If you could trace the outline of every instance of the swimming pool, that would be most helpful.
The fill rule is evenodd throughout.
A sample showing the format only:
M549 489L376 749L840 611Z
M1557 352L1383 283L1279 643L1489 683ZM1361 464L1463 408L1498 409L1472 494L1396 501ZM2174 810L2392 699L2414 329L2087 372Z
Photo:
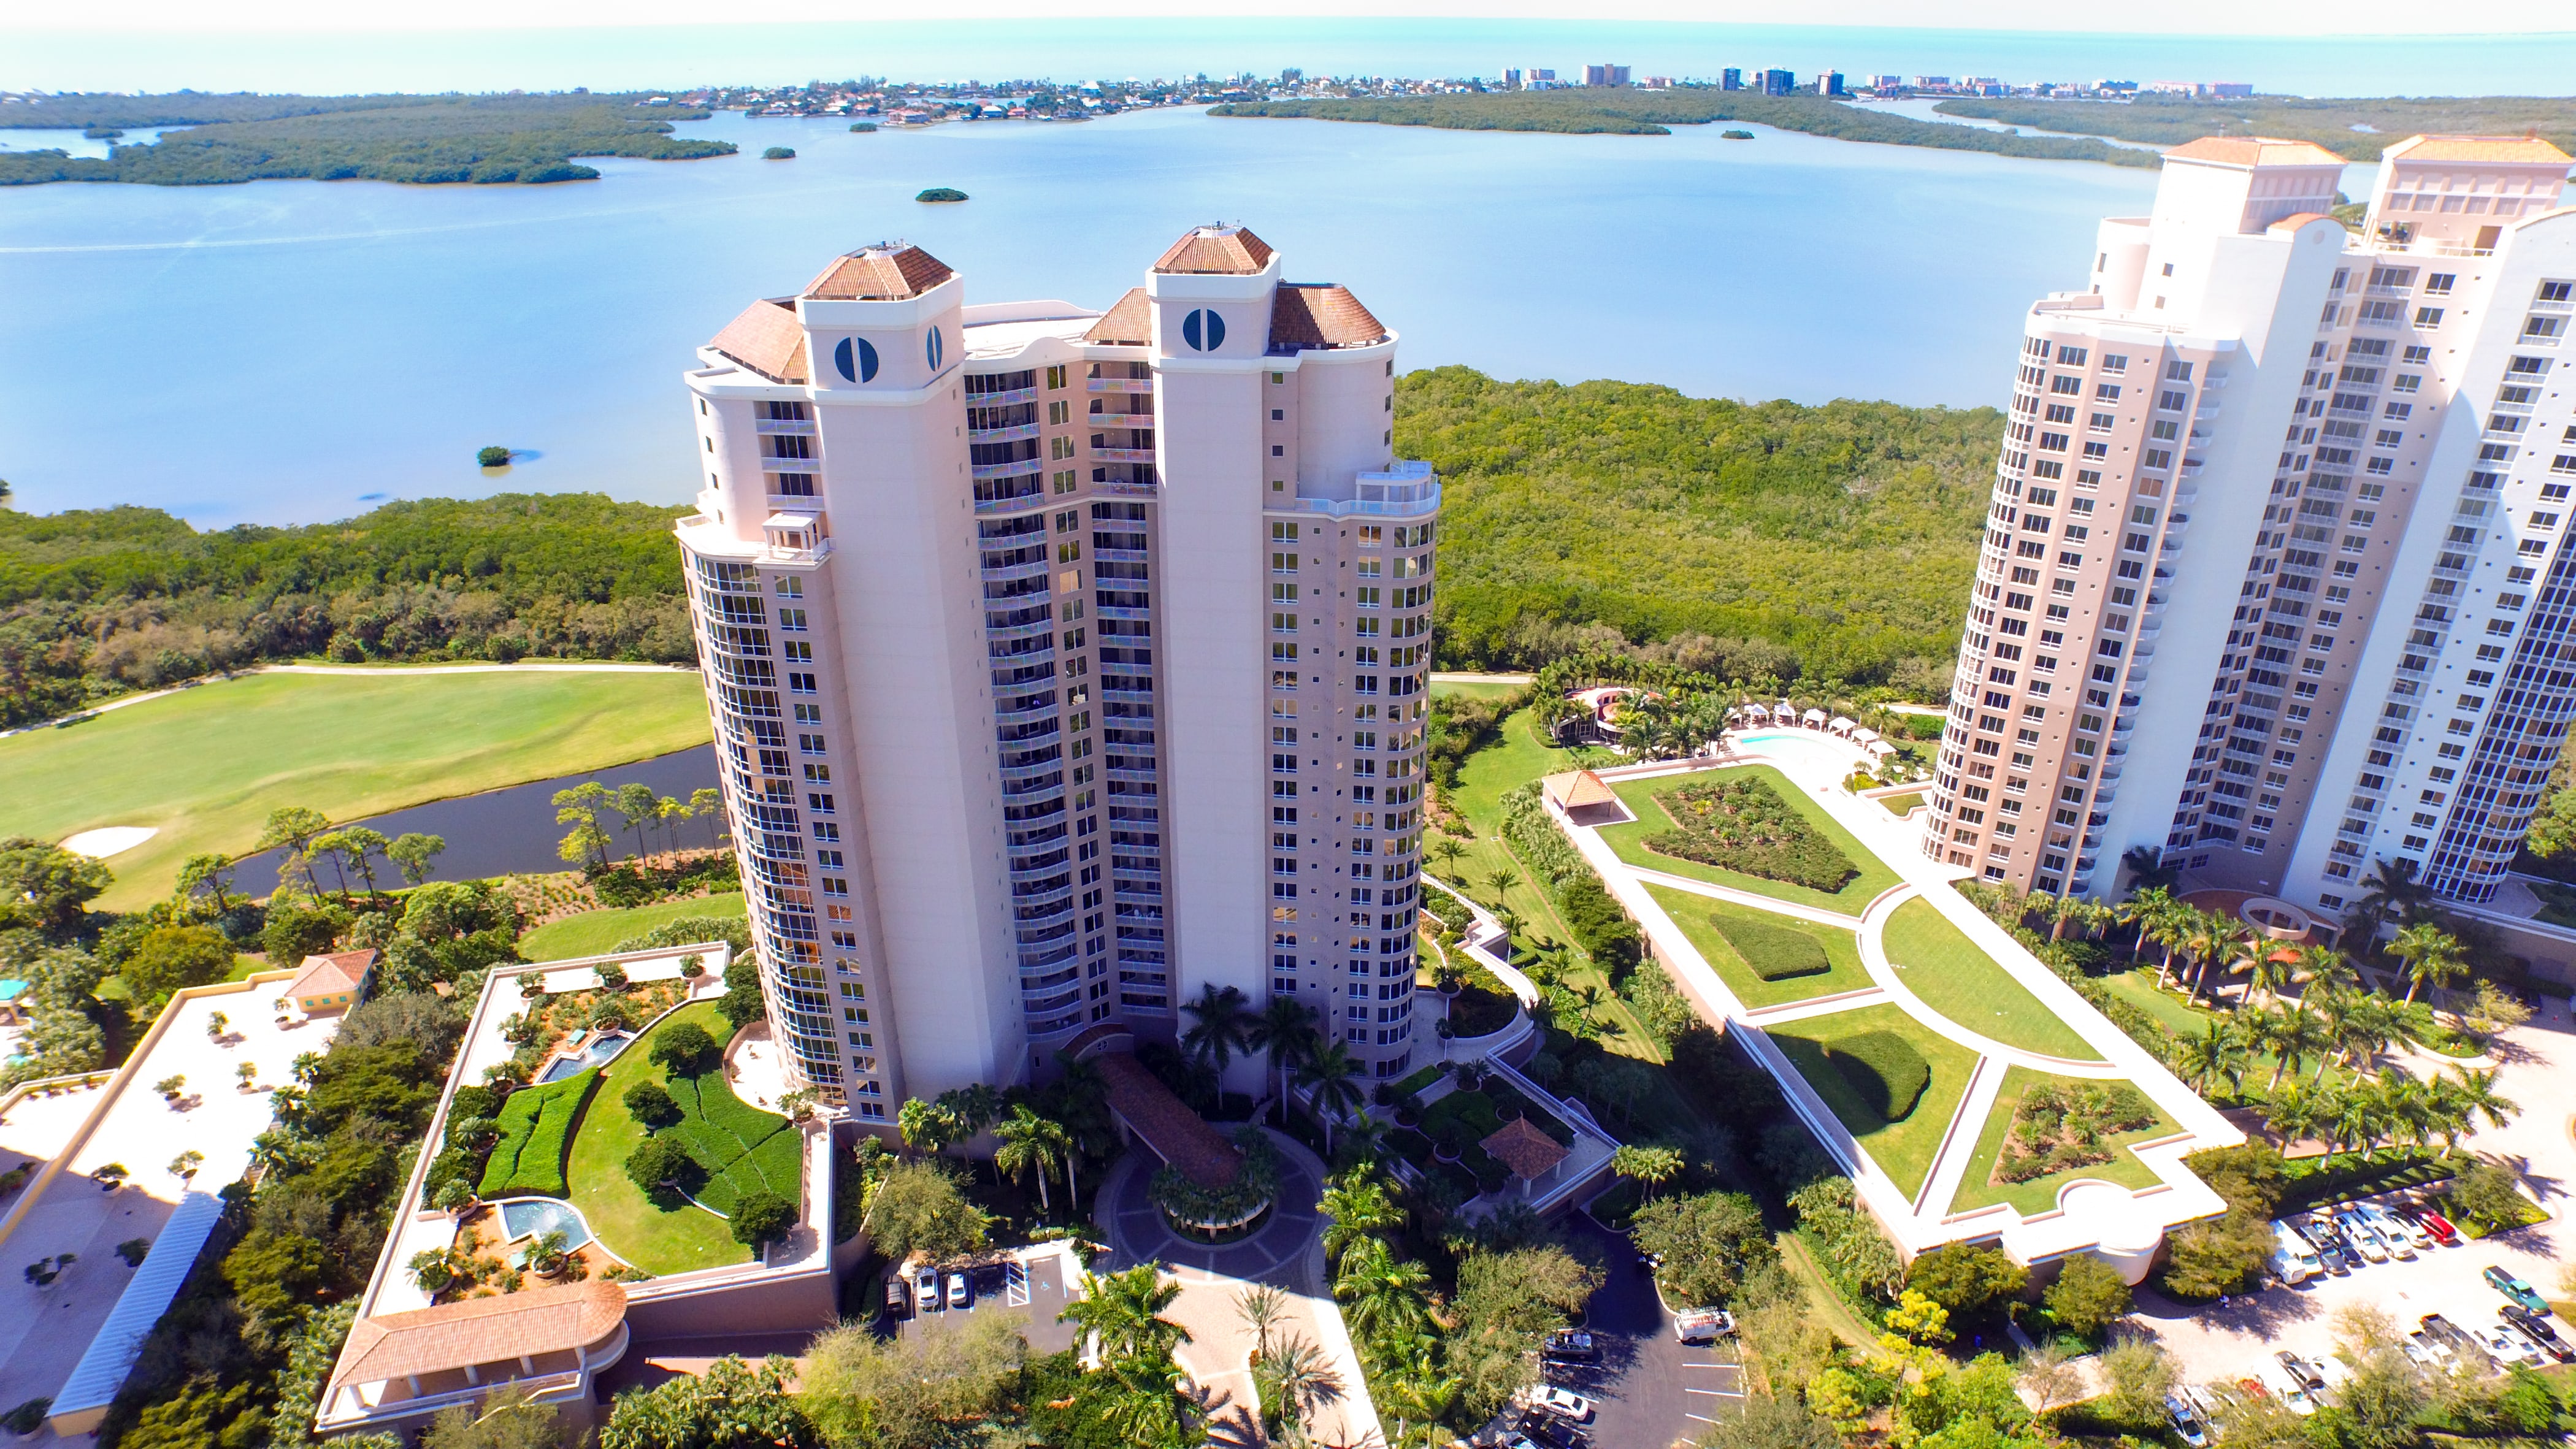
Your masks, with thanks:
M547 1083L558 1081L594 1066L601 1065L613 1059L633 1039L627 1033L611 1031L600 1033L582 1053L569 1057L560 1057L549 1063L540 1076L540 1082Z
M576 1249L592 1240L592 1235L579 1211L570 1204L550 1199L511 1199L499 1203L506 1241L551 1232L563 1232L566 1250Z

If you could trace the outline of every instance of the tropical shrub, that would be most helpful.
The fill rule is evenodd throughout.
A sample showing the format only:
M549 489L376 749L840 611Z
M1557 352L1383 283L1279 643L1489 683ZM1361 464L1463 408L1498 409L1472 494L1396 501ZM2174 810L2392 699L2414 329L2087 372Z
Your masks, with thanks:
M1708 921L1762 981L1775 981L1828 972L1832 964L1823 943L1803 930L1737 916L1712 914Z
M572 1124L598 1084L599 1074L595 1067L558 1082L516 1092L502 1108L496 1123L502 1136L489 1157L476 1193L486 1201L509 1195L567 1196L565 1162Z
M756 1250L767 1243L785 1238L796 1223L796 1210L790 1202L773 1192L758 1190L744 1195L736 1204L732 1213L732 1235L737 1242Z
M1823 1049L1827 1062L1872 1111L1888 1122L1901 1121L1911 1114L1929 1083L1930 1067L1912 1044L1895 1033L1878 1029L1825 1041Z
M1758 776L1737 773L1710 782L1678 788L1654 797L1674 822L1676 828L1651 835L1643 842L1649 850L1725 869L1824 891L1838 891L1859 873L1850 860L1795 807Z
M2159 1120L2153 1106L2128 1082L2084 1082L2061 1085L2044 1081L2030 1086L2018 1103L1991 1177L1997 1182L2018 1183L2113 1160L2115 1152L2107 1137L2152 1126Z

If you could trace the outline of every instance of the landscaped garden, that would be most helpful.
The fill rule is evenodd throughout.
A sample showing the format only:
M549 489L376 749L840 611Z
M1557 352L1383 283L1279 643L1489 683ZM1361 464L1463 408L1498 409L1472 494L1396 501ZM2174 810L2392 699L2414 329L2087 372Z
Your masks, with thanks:
M1399 1096L1398 1128L1387 1137L1389 1149L1425 1175L1448 1178L1466 1197L1499 1189L1510 1173L1479 1145L1513 1117L1524 1117L1560 1144L1571 1145L1574 1131L1508 1083L1487 1076L1475 1087L1450 1091L1423 1107L1410 1092Z
M1869 1155L1909 1197L1919 1193L1977 1062L1977 1054L1927 1029L1894 1004L1880 1004L1763 1029ZM1892 1120L1875 1103L1894 1110L1909 1101L1908 1083L1915 1061L1924 1069L1922 1085L1911 1088L1909 1108ZM1852 1082L1855 1076L1877 1077L1866 1093ZM1899 1055L1885 1038L1909 1050Z
M1681 776L1621 781L1612 787L1636 820L1602 828L1599 835L1625 863L1858 917L1873 899L1900 879L1775 767L1755 765ZM1848 870L1837 883L1833 863L1838 859ZM1691 857L1672 853L1666 847L1692 851Z
M1670 887L1651 884L1644 886L1708 964L1747 1007L1762 1008L1859 990L1872 984L1860 961L1856 937L1849 931L1771 913Z
M613 952L619 942L643 935L673 920L691 917L742 918L746 911L744 896L736 890L711 895L686 897L625 909L599 909L564 917L527 932L518 942L522 958L531 961L562 960Z
M1904 794L1878 797L1880 804L1891 814L1901 818L1924 804L1926 797L1920 791Z
M596 1072L600 1083L574 1126L567 1169L568 1195L605 1247L644 1270L660 1275L747 1261L752 1255L717 1213L729 1213L751 1194L765 1191L792 1205L800 1200L803 1137L785 1117L750 1107L733 1094L713 1048L692 1058L673 1061L662 1043L693 1028L713 1044L731 1033L715 1002L699 1002L674 1011ZM676 1175L682 1189L638 1187L627 1163L650 1137L673 1140L687 1161ZM657 1087L669 1099L667 1109L639 1089Z
M1902 905L1889 917L1884 936L1886 953L1908 989L1934 1011L1969 1030L2006 1045L2071 1060L2097 1061L2103 1058L2075 1031L1926 900L1918 898Z
M2131 1144L2169 1136L2179 1129L2130 1083L2055 1076L2016 1066L2008 1070L1948 1211L1958 1213L2002 1202L2026 1217L2055 1209L2059 1191L2074 1180L2100 1180L2136 1190L2156 1185L2158 1177L2128 1149Z

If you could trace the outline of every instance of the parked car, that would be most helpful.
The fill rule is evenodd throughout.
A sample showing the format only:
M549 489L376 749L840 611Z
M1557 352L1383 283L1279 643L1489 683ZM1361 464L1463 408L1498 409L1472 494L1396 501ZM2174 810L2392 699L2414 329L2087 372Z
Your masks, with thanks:
M2308 1388L2284 1373L2272 1386L2276 1391L2273 1395L2286 1405L2296 1414L2302 1417L2314 1414L2318 1405Z
M2423 1315L2419 1321L2428 1338L2448 1345L2456 1358L2480 1370L2495 1367L2492 1357L2478 1340L2438 1313Z
M2534 1313L2545 1314L2550 1311L2547 1303L2528 1282L2499 1266L2491 1265L2484 1269L2482 1275L2490 1285L2518 1305Z
M2285 1284L2297 1285L2321 1274L2324 1269L2318 1255L2306 1239L2287 1223L2276 1221L2272 1224L2275 1240L2275 1247L2269 1261L2269 1268L2274 1277Z
M1600 1354L1596 1341L1589 1331L1577 1329L1565 1329L1549 1334L1542 1351L1542 1357L1553 1360L1587 1363L1598 1361Z
M2338 1233L2363 1260L2370 1263L2383 1263L2389 1260L2389 1252L2366 1222L2348 1210L2334 1214L2333 1220Z
M2457 1229L2439 1212L2426 1208L2417 1210L2413 1215L2413 1220L2438 1244L2445 1247L2455 1246L2461 1241Z
M914 1281L916 1307L920 1312L937 1311L942 1305L939 1284L939 1276L936 1269L926 1266L917 1270Z
M1538 1390L1532 1400L1534 1407L1577 1423L1588 1422L1593 1416L1596 1408L1594 1400L1560 1387L1548 1386Z
M2206 1449L2209 1439L2206 1424L2196 1407L2178 1393L2170 1393L2164 1398L2170 1424L2190 1449Z
M2377 1204L2361 1204L2357 1210L2397 1257L2411 1260L2419 1250L2429 1250L2432 1245L2429 1234L2393 1215Z
M2250 1400L2263 1400L2272 1397L2269 1388L2258 1378L2249 1376L2236 1381L2235 1387L2241 1397Z
M2229 1400L2212 1385L2184 1385L2179 1392L2198 1412L2204 1421L2215 1417Z
M2509 1304L2499 1310L2499 1317L2531 1339L2545 1353L2560 1362L2576 1362L2576 1348L2558 1334L2550 1315L2536 1314L2516 1304Z
M2292 1381L2310 1390L2320 1389L2325 1386L2324 1377L2317 1367L2287 1349L2274 1353L2275 1360Z
M1522 1414L1517 1427L1520 1433L1547 1449L1591 1449L1587 1436L1568 1422L1548 1414L1533 1411Z
M951 1308L967 1308L971 1302L971 1288L967 1276L961 1272L952 1272L947 1275L947 1305Z
M2448 1345L2434 1340L2420 1330L2409 1334L2399 1346L2410 1361L2419 1367L2432 1370L2444 1370L2454 1357Z
M884 1283L884 1310L889 1316L904 1317L911 1307L911 1295L908 1286L902 1276L889 1277Z
M1673 1323L1677 1338L1684 1343L1707 1343L1734 1333L1736 1325L1730 1313L1715 1309L1694 1309L1677 1314Z
M2324 1392L2332 1392L2340 1388L2352 1378L2351 1372L2341 1360L2331 1355L2322 1355L2317 1359L2309 1361L2325 1381Z
M2482 1326L2472 1331L2472 1335L2486 1353L2500 1365L2520 1365L2531 1368L2538 1368L2549 1362L2548 1356L2531 1339L2509 1324L2500 1323L2493 1326Z

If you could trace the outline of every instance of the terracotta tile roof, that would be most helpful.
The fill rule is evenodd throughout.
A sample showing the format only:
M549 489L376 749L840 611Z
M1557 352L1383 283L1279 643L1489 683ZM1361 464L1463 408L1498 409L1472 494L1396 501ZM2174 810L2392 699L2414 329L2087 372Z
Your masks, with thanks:
M1151 269L1160 273L1254 275L1264 271L1274 250L1246 228L1221 226L1206 226L1193 229L1173 244Z
M627 1300L622 1284L593 1280L457 1302L356 1321L349 1333L334 1382L339 1385L374 1383L585 1347L607 1338L622 1322Z
M2383 152L2384 158L2409 161L2567 165L2571 159L2568 154L2549 141L2534 136L2516 137L2444 136L2417 135L2400 142Z
M805 335L788 300L772 299L754 303L718 333L708 346L713 350L775 382L801 384L810 381Z
M811 281L800 295L817 300L905 300L921 295L955 275L952 269L917 246L874 246L838 257Z
M1535 1180L1554 1168L1568 1155L1568 1149L1536 1127L1525 1116L1512 1120L1479 1144L1484 1150L1524 1180Z
M2268 230L2285 230L2294 231L2312 222L2333 220L2332 216L2322 213L2304 212L2288 216L2270 224Z
M1275 291L1268 346L1274 352L1311 348L1362 346L1384 341L1389 332L1347 289L1340 285L1284 284Z
M288 995L298 997L355 992L379 954L371 948L321 955L307 955L301 963L301 972L290 985Z
M1562 809L1571 810L1589 806L1616 804L1619 797L1591 770L1581 770L1547 776L1542 783L1548 797Z
M1088 343L1130 345L1150 345L1150 305L1142 286L1128 290L1087 332L1084 339Z
M2167 151L2166 157L2243 166L2313 165L2341 167L2344 159L2308 141L2258 137L2205 137Z
M1166 1163L1202 1187L1216 1190L1232 1184L1241 1166L1241 1153L1195 1112L1189 1108L1131 1054L1111 1053L1094 1059L1107 1084L1109 1108Z

